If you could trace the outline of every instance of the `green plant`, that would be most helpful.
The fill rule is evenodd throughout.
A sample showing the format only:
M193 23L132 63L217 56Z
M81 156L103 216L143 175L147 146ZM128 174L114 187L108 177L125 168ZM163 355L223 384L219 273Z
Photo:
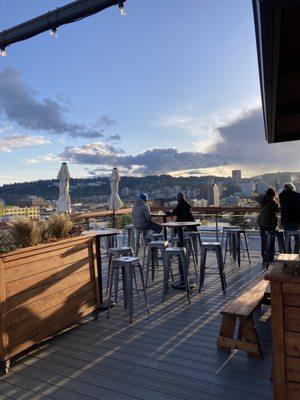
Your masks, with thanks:
M67 216L63 214L59 214L59 215L52 216L52 217L48 219L47 223L48 231L49 236L53 238L60 239L66 238L70 236L70 232L72 229L73 225L68 216Z
M15 249L17 247L13 244L12 239L12 238L8 230L2 230L4 231L0 231L0 254L6 253Z
M19 218L13 221L8 224L8 229L13 245L17 248L21 248L36 245L41 242L41 234L39 226L37 222L35 221L24 218Z

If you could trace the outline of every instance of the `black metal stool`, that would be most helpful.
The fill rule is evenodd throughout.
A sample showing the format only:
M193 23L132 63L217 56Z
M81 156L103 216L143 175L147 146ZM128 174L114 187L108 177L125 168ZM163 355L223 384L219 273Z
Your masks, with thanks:
M159 267L159 251L160 251L163 264L163 267L165 267L164 262L165 264L165 252L168 246L168 242L163 240L154 240L147 244L147 252L146 273L146 289L148 286L150 267L151 265L151 279L153 283L155 276L155 269Z
M176 257L181 265L183 274L184 280L188 301L191 304L190 284L188 266L186 252L186 247L168 247L165 251L165 262L163 288L163 295L162 302L164 302L168 293L169 289L169 284L170 274L172 271L172 257Z
M206 264L207 252L211 251L215 252L217 260L218 266L218 270L222 287L223 293L225 293L226 283L226 279L224 269L224 265L222 253L222 246L220 242L202 242L201 249L201 254L200 273L199 292L200 292L204 283L205 276Z
M224 258L224 264L226 263L226 259L228 248L228 244L231 240L232 246L232 252L233 260L238 262L238 266L240 267L241 261L241 250L246 250L248 258L249 264L251 264L251 262L248 245L246 233L244 229L239 229L241 228L235 229L230 229L226 231L225 253ZM241 249L241 240L243 234L245 245L245 249Z

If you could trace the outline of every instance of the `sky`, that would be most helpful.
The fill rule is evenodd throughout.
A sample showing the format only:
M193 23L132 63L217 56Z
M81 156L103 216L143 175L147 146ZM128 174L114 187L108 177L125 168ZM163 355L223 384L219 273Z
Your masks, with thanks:
M0 184L32 180L56 178L61 161L67 161L72 177L108 175L113 166L118 166L122 175L143 175L168 173L174 175L229 175L232 168L241 168L245 177L271 171L300 170L299 143L266 144L262 115L252 5L251 0L126 0L126 17L121 17L116 6L93 16L59 28L57 38L53 39L48 32L8 47L6 57L0 57ZM0 0L0 31L70 2L61 0Z

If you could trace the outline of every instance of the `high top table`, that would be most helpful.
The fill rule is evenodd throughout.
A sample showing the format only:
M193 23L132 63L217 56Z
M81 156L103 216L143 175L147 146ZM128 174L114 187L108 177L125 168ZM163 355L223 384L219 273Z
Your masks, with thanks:
M177 229L178 235L178 247L184 247L184 228L196 227L201 225L200 222L192 221L183 221L181 222L168 222L160 224L165 228L170 228ZM180 281L177 283L175 283L171 286L175 289L182 290L186 290L185 286L181 262L179 260L179 269ZM195 287L195 284L191 286Z

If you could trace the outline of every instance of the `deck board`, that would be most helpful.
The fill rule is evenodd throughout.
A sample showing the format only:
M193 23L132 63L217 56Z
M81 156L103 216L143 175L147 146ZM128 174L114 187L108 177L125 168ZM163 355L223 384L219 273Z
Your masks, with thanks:
M42 344L25 356L14 362L10 374L0 377L0 398L23 399L53 399L62 400L75 399L128 400L132 399L163 400L191 399L208 400L265 400L272 399L272 384L269 379L271 367L271 331L268 307L263 307L261 312L256 313L256 322L264 356L263 360L250 359L245 352L234 351L230 354L217 350L216 343L221 321L220 310L234 297L263 277L264 272L257 252L251 252L252 263L249 267L245 257L240 268L234 262L225 266L228 286L226 296L222 292L218 276L214 274L207 274L204 290L200 293L193 291L191 306L189 305L183 292L171 291L165 303L161 304L162 288L162 274L159 270L154 283L150 285L148 292L151 314L146 313L142 296L135 297L135 324L130 325L121 300L107 319L105 313L100 315L97 321L89 319L78 327ZM214 258L209 257L208 272L216 267Z

